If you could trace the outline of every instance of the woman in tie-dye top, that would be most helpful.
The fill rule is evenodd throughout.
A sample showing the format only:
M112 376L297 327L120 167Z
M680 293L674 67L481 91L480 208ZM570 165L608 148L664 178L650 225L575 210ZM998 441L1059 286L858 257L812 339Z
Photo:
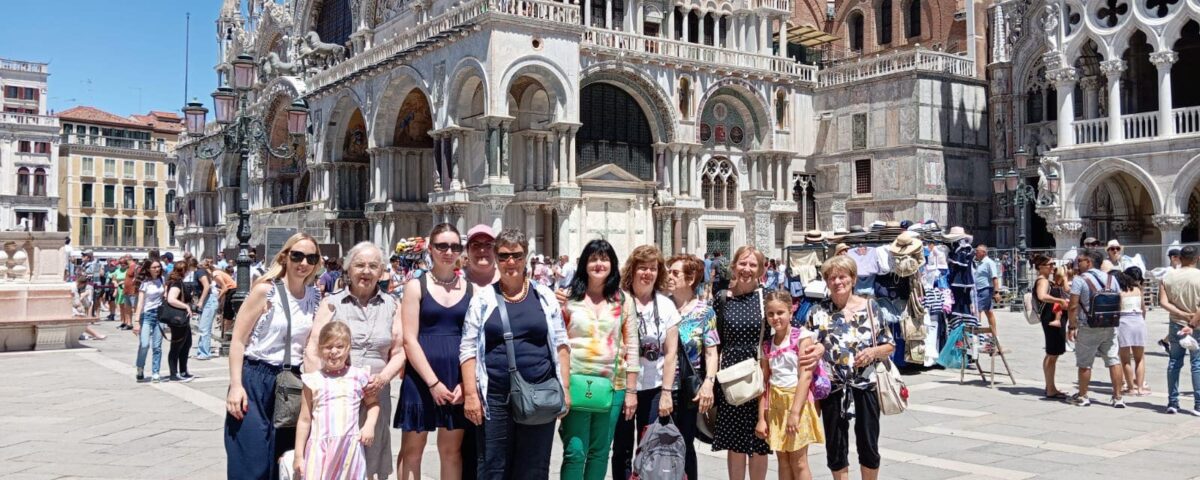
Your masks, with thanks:
M564 448L563 462L560 474L562 478L596 480L605 479L614 431L619 415L632 419L637 407L636 385L639 371L637 321L619 289L618 261L615 251L607 241L599 239L588 243L579 257L578 264L565 307L568 342L570 346L570 371L572 375L602 376L611 379L613 387L612 408L605 413L585 412L573 408L562 420L560 432ZM633 393L626 396L627 389Z

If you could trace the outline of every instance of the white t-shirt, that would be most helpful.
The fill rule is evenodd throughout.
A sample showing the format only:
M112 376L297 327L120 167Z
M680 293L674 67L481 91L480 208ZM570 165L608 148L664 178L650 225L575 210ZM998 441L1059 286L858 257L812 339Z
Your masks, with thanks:
M284 365L284 344L288 321L283 310L282 302L277 300L278 290L274 286L267 297L269 309L255 324L245 351L246 357L276 365ZM291 362L293 366L301 364L305 346L312 328L314 314L319 303L319 295L314 287L307 286L303 298L292 297L289 291L287 300L291 315Z
M159 308L162 304L164 292L164 281L160 278L155 280L148 280L143 282L138 290L144 296L143 312L149 311Z
M644 356L640 356L641 372L638 379L638 390L642 391L661 387L662 383L663 367L665 362L666 348L664 340L665 333L680 322L681 318L673 301L661 294L656 294L655 298L658 308L658 319L656 324L654 305L641 305L635 300L636 310L640 317L639 322L640 345L655 342L659 344L659 357L653 361L649 360Z
M815 333L805 328L799 328L799 334L795 337L796 346L788 345L792 341L791 337L787 338L781 343L775 343L772 337L772 350L785 349L769 358L770 376L769 383L773 386L783 388L793 388L797 386L798 380L798 362L799 356L798 345L805 338L815 338Z

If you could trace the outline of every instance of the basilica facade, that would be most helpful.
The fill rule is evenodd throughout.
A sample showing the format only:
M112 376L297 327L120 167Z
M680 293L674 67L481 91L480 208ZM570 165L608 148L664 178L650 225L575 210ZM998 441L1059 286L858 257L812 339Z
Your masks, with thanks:
M222 56L215 69L224 79L237 55L249 55L260 64L258 83L246 98L274 145L287 144L286 109L296 98L308 103L310 131L293 156L278 159L268 151L250 152L245 168L234 153L207 160L196 152L223 139L217 125L177 148L184 191L176 231L185 249L206 256L235 245L236 209L245 184L254 244L268 243L271 229L302 229L326 243L348 246L363 239L392 246L398 239L425 234L434 223L451 222L463 230L479 222L526 231L533 253L576 255L589 239L603 237L623 256L639 244L656 243L667 253L724 251L749 243L774 255L806 229L834 230L879 219L934 219L986 231L989 204L986 177L969 174L988 165L987 104L980 64L975 58L975 8L962 20L947 2L910 1L715 0L295 0L279 2L226 0L217 27Z

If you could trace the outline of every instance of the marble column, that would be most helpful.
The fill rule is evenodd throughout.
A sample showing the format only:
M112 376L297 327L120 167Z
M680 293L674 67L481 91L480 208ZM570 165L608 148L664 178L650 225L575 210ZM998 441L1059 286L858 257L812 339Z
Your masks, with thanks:
M537 238L538 234L537 221L539 216L540 206L536 204L522 204L521 207L525 213L524 220L524 232L528 241L528 256L530 257L538 253L542 253L537 245Z
M592 8L592 0L584 0L583 7L583 22L585 26L590 27L592 24L591 12Z
M486 183L493 183L499 176L498 168L496 166L496 159L497 129L493 122L488 121L486 126L485 139L485 164L484 175Z
M679 172L681 160L680 155L677 154L670 157L669 168L669 186L672 196L678 196L679 194L680 172Z
M612 0L606 0L605 5L605 28L610 29L614 29L613 22Z
M523 157L524 167L524 172L521 179L522 188L525 190L530 190L534 189L535 181L536 150L535 137L531 131L524 136L525 145L525 149Z
M577 181L577 162L575 144L575 138L579 128L579 125L570 126L567 138L568 168L569 170L569 182L571 185L575 185Z
M1126 68L1125 61L1119 60L1107 60L1100 62L1100 69L1107 78L1108 82L1108 139L1111 144L1124 140L1124 131L1121 116L1121 76ZM1059 138L1059 145L1063 146L1062 140L1063 136L1060 129ZM1060 127L1063 121L1060 113L1059 121ZM1062 99L1061 92L1059 98L1060 103Z
M1096 76L1087 76L1080 79L1080 86L1082 91L1083 97L1082 101L1084 110L1083 115L1085 119L1094 119L1099 117L1099 100L1098 96L1099 88L1099 82Z
M1163 138L1175 136L1175 129L1172 102L1172 95L1171 72L1173 64L1178 60L1178 53L1173 51L1162 51L1149 54L1150 61L1156 66L1158 75L1158 136Z
M748 188L751 190L756 190L759 188L758 181L758 173L757 156L747 156L747 163L749 167L749 181Z
M674 40L674 26L676 21L675 10L676 8L673 2L668 2L667 9L667 13L664 26L660 32L660 37L663 37Z
M676 210L672 216L672 220L671 222L673 235L672 248L673 255L681 253L683 242L683 231L682 227L683 217L683 213Z
M1153 224L1160 230L1160 241L1157 243L1162 244L1161 261L1154 264L1164 264L1167 258L1166 251L1171 243L1180 241L1182 229L1187 225L1189 218L1184 215L1175 215L1162 214L1152 216Z
M680 41L686 42L690 41L689 33L690 21L690 13L693 7L686 5L684 5L681 10L682 16L681 20L682 22L682 28Z
M707 30L705 24L705 20L708 16L708 12L701 8L698 24L698 43L702 45L706 45L705 40L705 34Z
M719 15L714 15L714 23L713 27L714 33L714 38L713 45L719 47L724 47L725 45L723 34L726 32L722 32L720 20L724 17L718 14Z
M511 122L506 120L500 123L500 172L501 182L510 182L511 164Z
M770 20L769 16L759 13L759 41L760 41L758 53L769 56L771 47L770 44Z
M555 187L561 183L560 171L561 173L562 151L561 144L562 140L561 129L552 127L550 131L551 133L551 138L548 161L550 185Z
M779 20L779 31L778 35L779 39L778 43L779 47L778 55L781 57L787 57L787 38L788 34L787 17L781 16Z
M545 164L545 136L543 132L538 132L533 138L534 152L531 156L533 166L533 175L532 184L534 189L541 190L544 186Z
M1076 219L1070 220L1061 220L1048 226L1048 229L1055 239L1056 246L1055 247L1056 256L1060 257L1073 247L1078 247L1084 227L1082 220Z
M1065 67L1047 72L1047 77L1054 83L1057 93L1057 121L1058 147L1070 146L1076 143L1075 134L1073 126L1074 116L1074 106L1073 97L1078 74L1074 67ZM1110 128L1110 139L1112 133Z
M465 132L457 130L450 133L451 149L451 167L452 173L451 190L460 190L465 186L464 169L463 163L466 157L463 151L465 144Z

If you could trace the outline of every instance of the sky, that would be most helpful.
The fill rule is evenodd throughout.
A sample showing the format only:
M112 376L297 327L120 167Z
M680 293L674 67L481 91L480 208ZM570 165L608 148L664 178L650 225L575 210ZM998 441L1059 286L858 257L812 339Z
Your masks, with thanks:
M180 112L185 102L184 89L185 17L190 12L190 63L187 98L196 97L211 109L211 93L216 87L216 74L213 69L217 58L216 21L221 1L217 0L6 0L5 25L0 30L0 58L49 63L48 107L56 113L77 105L88 105L123 116L155 110Z

